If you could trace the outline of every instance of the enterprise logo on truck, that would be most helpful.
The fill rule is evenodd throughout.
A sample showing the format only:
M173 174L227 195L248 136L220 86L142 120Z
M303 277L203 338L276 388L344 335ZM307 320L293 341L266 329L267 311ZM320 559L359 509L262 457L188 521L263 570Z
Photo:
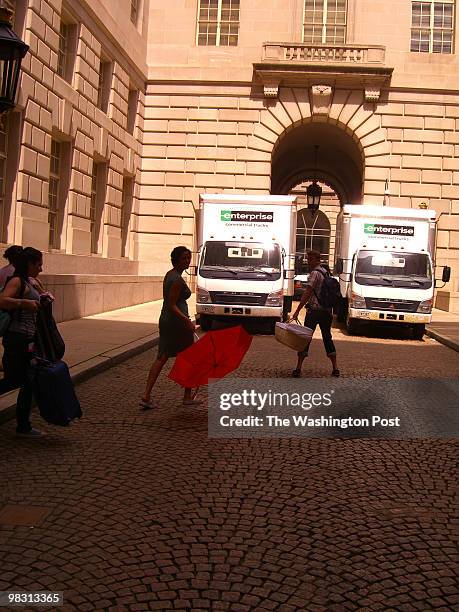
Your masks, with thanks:
M391 225L372 223L364 223L364 231L366 234L379 235L402 236L414 236L414 226L405 226Z
M252 211L241 211L221 210L221 221L226 222L257 222L261 223L268 222L273 222L273 212L261 211L256 212Z

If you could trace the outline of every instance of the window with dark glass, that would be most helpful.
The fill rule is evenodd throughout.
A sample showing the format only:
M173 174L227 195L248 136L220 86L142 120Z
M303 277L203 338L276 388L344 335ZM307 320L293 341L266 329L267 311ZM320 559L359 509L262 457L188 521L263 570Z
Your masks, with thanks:
M108 109L110 94L112 83L112 62L108 60L101 59L99 73L98 96L97 106L104 112L106 113Z
M72 81L77 47L77 24L61 22L59 36L58 58L57 65L57 74L70 83Z
M51 146L50 171L48 201L49 244L50 248L60 249L60 238L58 230L59 190L61 158L61 143L52 139Z
M131 0L131 8L130 17L133 24L137 26L139 9L139 0Z

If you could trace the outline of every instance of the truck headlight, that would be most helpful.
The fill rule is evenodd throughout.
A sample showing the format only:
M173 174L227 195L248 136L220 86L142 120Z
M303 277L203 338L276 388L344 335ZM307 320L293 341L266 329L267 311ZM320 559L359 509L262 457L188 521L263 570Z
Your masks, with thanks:
M430 300L421 301L417 309L418 314L419 313L430 314L432 310L432 299L428 299Z
M198 287L196 291L196 302L199 303L211 303L211 298L210 293L206 290L202 288Z
M350 302L350 306L354 308L358 308L362 309L367 307L366 306L365 298L354 293L352 293Z
M266 306L282 306L283 304L283 291L282 289L277 291L269 293L266 302Z

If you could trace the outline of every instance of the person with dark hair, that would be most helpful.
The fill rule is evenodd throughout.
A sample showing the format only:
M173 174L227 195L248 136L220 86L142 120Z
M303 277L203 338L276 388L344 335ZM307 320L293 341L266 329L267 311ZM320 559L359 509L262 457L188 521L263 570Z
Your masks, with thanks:
M0 269L0 290L2 290L6 283L9 278L14 275L15 265L16 260L18 256L22 251L24 247L17 245L12 245L6 249L3 256L9 263L5 266Z
M169 357L173 357L194 343L194 324L190 319L186 302L192 294L181 275L189 267L191 260L191 252L186 246L176 246L171 253L171 261L173 268L166 273L163 283L163 305L159 320L159 345L157 358L152 365L147 379L145 391L140 402L141 409L146 410L158 407L150 399L152 389L162 369ZM184 388L183 406L190 406L202 403L192 398L192 389Z
M337 359L335 346L333 342L331 330L333 317L331 309L323 307L320 302L319 298L323 281L326 275L331 272L327 264L321 264L321 256L319 252L311 249L307 254L309 270L310 270L306 288L302 296L299 304L292 316L292 319L297 319L299 313L304 306L308 309L304 321L304 325L314 331L319 324L326 353L332 364L332 376L337 377L341 376L337 364ZM308 348L297 354L298 358L296 368L292 371L292 376L296 378L301 377L301 370L304 359L308 356Z
M3 337L4 354L3 359L3 365L5 377L0 383L0 393L4 393L15 388L20 388L17 400L16 411L17 426L16 431L17 436L34 439L44 435L39 431L31 427L30 416L32 397L32 383L29 376L30 363L34 352L34 344L36 333L36 319L40 296L38 292L29 279L36 278L42 270L43 257L41 252L31 247L27 247L20 252L15 261L15 269L14 276L9 279L3 291L0 295L0 308L11 312L11 321Z

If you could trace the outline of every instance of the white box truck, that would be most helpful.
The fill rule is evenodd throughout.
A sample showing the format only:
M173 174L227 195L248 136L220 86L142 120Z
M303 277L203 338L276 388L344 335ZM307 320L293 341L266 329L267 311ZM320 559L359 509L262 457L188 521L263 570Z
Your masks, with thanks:
M197 216L196 250L198 257L196 288L196 308L200 324L204 330L210 328L213 320L233 317L253 317L259 319L269 319L271 328L290 311L293 297L293 282L295 263L296 229L297 207L296 198L292 196L222 194L206 194L200 195L200 204Z
M417 210L367 205L345 205L337 217L335 256L335 272L339 275L341 292L345 300L342 316L350 333L355 333L361 321L380 321L412 325L415 339L421 339L425 330L425 324L430 322L434 291L434 262L436 223L435 211L421 209ZM450 269L445 266L442 279L445 283L449 280Z

